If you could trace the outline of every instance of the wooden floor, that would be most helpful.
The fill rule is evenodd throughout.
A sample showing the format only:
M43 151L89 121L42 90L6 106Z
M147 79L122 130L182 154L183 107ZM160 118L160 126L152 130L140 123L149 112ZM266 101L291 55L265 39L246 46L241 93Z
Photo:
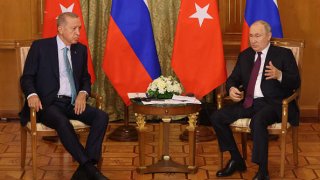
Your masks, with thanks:
M139 163L138 154L138 146L137 142L117 142L106 140L103 145L103 161L102 172L112 180L124 180L131 179L142 180L156 179L177 180L188 179L193 180L216 179L215 173L218 169L217 148L217 141L205 142L197 144L197 150L196 163L200 170L195 174L174 173L170 174L162 173L139 175L135 169ZM316 179L320 179L320 123L302 123L299 128L299 164L296 168L293 164L292 155L291 139L288 135L287 153L285 171L285 179L303 179L307 180ZM27 158L25 172L20 169L20 125L17 120L16 121L0 122L0 179L32 179L30 147L28 143ZM39 139L38 150L38 162L39 166L38 171L38 179L57 179L62 180L70 178L77 167L77 163L72 161L71 157L64 149L60 143L51 143L45 142ZM184 130L185 126L178 123L172 123L170 127L170 152L174 160L181 163L188 163L188 145L178 139L180 133ZM147 164L157 161L157 132L159 125L156 123L147 124L148 129L146 153L148 154L146 160ZM269 172L272 179L279 179L279 141L270 141L269 158ZM243 174L237 173L226 179L251 179L257 170L257 166L249 161L251 152L249 149L249 158L247 161L248 170ZM121 124L117 123L110 123L107 134ZM85 142L86 137L81 137L81 141ZM248 146L252 147L251 141ZM224 159L228 160L228 157Z

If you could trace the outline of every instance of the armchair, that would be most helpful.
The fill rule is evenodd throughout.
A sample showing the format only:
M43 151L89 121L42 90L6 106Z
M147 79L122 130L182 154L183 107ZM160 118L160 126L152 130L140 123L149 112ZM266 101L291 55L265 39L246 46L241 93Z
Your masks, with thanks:
M298 163L298 126L291 126L288 122L288 106L291 101L296 100L299 105L299 99L300 89L296 90L291 96L287 98L282 101L282 116L281 123L276 123L269 126L268 129L269 134L275 134L280 136L280 177L284 177L284 171L286 148L286 136L291 130L292 134L293 158L294 164L297 165ZM303 54L304 42L303 41L287 39L272 39L271 44L278 46L285 47L291 49L296 60L299 70L301 77L302 63L302 58ZM251 131L249 126L251 119L249 118L243 118L239 119L230 125L231 130L236 133L241 133L241 142L243 158L246 159L247 157L247 134ZM218 109L221 109L225 100L229 99L231 98L225 97L225 89L222 85L220 92L221 93L217 93L217 105ZM223 166L223 154L219 149L219 155L221 169Z
M30 108L30 120L26 126L21 126L21 167L24 171L25 164L27 144L27 133L31 134L31 149L32 165L33 179L37 179L37 145L38 136L57 136L57 132L55 130L48 127L41 123L36 122L36 111L34 108ZM20 41L16 43L16 51L17 63L20 67L19 68L20 72L19 73L21 76L23 69L24 65L29 49L30 49L31 41ZM90 128L91 127L77 120L69 119L74 128L77 134L89 132ZM90 97L95 99L96 104L95 104L98 109L102 109L102 97L96 94L91 93ZM20 89L21 98L20 96L20 106L22 107L24 103L24 99L23 94ZM102 160L101 158L98 164L98 168L101 170Z

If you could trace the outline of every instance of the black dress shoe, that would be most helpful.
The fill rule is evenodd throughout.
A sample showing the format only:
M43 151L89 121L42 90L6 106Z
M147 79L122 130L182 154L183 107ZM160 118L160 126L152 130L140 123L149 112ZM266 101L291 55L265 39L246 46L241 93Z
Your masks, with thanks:
M89 178L88 178L84 168L83 166L79 166L73 175L71 179L72 180L89 180Z
M59 137L57 136L43 136L42 139L43 140L48 142L55 143L59 141Z
M254 176L252 180L270 180L269 174L267 173L268 174L263 174L258 171L255 176Z
M93 161L89 161L85 163L84 164L83 166L85 171L87 175L87 178L91 180L109 180L108 178L101 173L99 169L95 166Z
M238 162L234 160L230 159L226 166L226 167L218 171L216 174L217 177L224 177L232 175L235 171L243 172L244 171L247 169L246 165L244 161Z

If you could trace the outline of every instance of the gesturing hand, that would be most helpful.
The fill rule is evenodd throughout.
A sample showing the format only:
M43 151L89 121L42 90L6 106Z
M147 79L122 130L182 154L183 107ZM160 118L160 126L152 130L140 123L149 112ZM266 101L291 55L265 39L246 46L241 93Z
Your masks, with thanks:
M271 61L268 62L270 63L266 66L265 75L267 80L271 79L275 79L279 80L282 74L282 72L274 66L273 65Z

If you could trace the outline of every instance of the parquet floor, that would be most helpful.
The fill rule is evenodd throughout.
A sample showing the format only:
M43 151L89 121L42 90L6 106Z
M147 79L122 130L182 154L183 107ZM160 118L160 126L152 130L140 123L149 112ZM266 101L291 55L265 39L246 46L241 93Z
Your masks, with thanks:
M135 170L139 162L138 155L138 142L117 142L106 140L103 145L103 161L102 172L112 180L127 180L131 179L140 180L158 179L175 180L189 179L192 180L217 179L215 174L218 169L217 148L217 141L203 142L197 144L197 150L196 163L200 170L195 174L174 173L170 174L162 173L139 175ZM292 149L290 136L287 136L288 139L285 172L285 179L303 179L307 180L316 179L320 179L320 123L302 123L299 128L299 165L295 167L292 160ZM20 168L20 125L18 121L10 121L8 122L0 122L0 179L32 179L30 146L28 145L26 167L24 172ZM38 179L57 179L62 180L70 178L77 167L77 163L72 161L71 157L64 149L60 143L51 143L45 142L39 138L38 151ZM178 162L183 163L188 163L188 147L187 143L180 141L178 137L185 127L185 125L176 123L172 123L170 127L170 152L173 159ZM158 124L154 123L147 124L148 130L146 151L147 155L146 162L149 164L157 160L157 140ZM279 179L279 141L270 141L269 158L269 172L272 179ZM224 179L251 179L257 170L257 166L249 161L251 152L249 147L249 158L247 161L248 170L244 173L236 173L232 176ZM121 123L110 123L107 135ZM81 136L81 139L84 143L86 138ZM248 146L252 146L251 141ZM227 156L224 160L228 160Z

